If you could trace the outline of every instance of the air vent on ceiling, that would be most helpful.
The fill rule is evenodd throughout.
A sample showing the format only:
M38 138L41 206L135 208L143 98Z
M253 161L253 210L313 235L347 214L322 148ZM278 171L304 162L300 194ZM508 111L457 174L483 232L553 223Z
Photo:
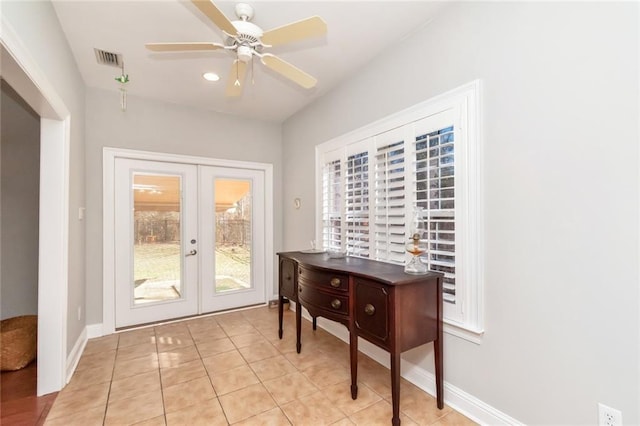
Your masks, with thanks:
M102 64L122 68L123 63L123 59L122 54L105 51L100 49L94 48L95 53L98 64Z

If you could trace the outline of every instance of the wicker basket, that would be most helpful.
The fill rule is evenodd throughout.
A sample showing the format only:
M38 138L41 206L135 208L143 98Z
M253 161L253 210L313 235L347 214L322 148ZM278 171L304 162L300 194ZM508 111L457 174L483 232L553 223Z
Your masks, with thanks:
M0 365L2 371L11 371L23 368L36 358L37 348L37 315L26 315L2 320L0 323L0 352L1 356Z

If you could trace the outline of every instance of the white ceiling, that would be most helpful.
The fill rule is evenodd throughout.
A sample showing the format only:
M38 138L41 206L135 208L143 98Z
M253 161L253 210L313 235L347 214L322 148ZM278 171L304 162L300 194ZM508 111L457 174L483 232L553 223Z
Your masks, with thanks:
M254 85L249 70L243 95L238 98L224 97L225 87L233 58L227 51L175 53L152 53L143 46L147 42L209 41L222 43L222 32L189 1L164 0L120 1L69 1L53 0L54 6L83 78L87 86L117 91L120 85L113 79L121 74L118 68L97 64L93 47L123 54L126 72L131 79L126 88L129 94L157 100L269 121L282 122L311 102L354 75L385 48L390 48L416 29L426 24L439 10L443 3L427 1L283 1L248 0L255 10L253 23L267 30L314 15L320 15L327 23L328 34L324 37L266 49L317 78L319 83L314 89L306 90L267 69L259 61L254 62ZM216 4L230 20L235 20L234 7L237 2L215 0ZM221 80L215 83L205 81L201 76L208 70L221 75Z

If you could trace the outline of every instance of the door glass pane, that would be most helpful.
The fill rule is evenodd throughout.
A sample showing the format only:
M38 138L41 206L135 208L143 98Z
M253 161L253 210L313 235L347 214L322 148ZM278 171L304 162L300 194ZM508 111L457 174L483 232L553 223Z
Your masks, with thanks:
M181 225L181 177L177 175L166 175L133 173L134 225L133 229L134 259L134 304L140 304L178 299L182 298Z
M214 189L215 211L215 248L214 252L215 270L215 293L229 292L251 288L251 232L252 228L251 217L251 180L235 179L215 179Z

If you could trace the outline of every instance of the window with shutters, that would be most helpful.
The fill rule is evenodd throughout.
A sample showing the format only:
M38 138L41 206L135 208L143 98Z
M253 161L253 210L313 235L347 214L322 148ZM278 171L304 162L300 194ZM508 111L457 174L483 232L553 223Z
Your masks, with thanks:
M368 151L362 151L348 155L345 164L344 204L345 221L344 225L345 231L345 248L349 254L359 257L369 258L369 172Z
M374 180L373 219L374 256L375 260L381 260L404 265L405 258L406 220L405 175L406 171L404 141L403 134L393 131L376 136Z
M444 274L444 300L445 331L478 342L483 329L482 316L483 269L482 264L481 171L479 125L479 81L471 83L325 143L317 146L319 218L317 233L325 249L346 251L348 255L404 265L409 257L405 250L414 213L420 207L425 231L422 237L428 251L420 258L430 269Z
M413 196L416 206L423 208L425 213L424 219L426 232L427 253L424 259L430 270L444 273L444 301L448 303L455 303L455 187L454 128L451 126L427 133L421 131L418 123L414 144L415 159L416 163L413 179L415 187Z
M323 165L322 174L322 240L323 247L333 250L340 250L342 239L341 201L342 197L341 184L341 162L339 158L332 158L327 154L327 159Z

